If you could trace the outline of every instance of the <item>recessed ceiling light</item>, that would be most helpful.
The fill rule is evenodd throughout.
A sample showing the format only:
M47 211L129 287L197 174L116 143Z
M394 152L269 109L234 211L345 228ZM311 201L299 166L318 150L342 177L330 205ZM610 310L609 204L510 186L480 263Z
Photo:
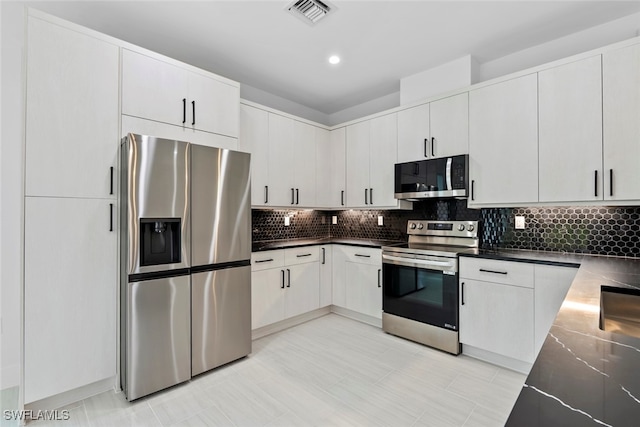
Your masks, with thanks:
M336 55L332 55L334 56L329 57L328 62L334 65L339 63L340 61L340 57Z

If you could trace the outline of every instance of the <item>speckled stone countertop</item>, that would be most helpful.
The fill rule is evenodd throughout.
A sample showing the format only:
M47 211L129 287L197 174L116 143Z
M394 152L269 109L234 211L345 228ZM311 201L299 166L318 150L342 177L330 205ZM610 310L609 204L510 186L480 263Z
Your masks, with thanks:
M397 241L361 239L355 239L329 238L311 239L274 240L272 241L261 241L252 243L252 252L298 247L329 244L340 244L354 246L379 248L383 246L387 246L395 244L404 243Z
M585 256L569 291L518 398L506 425L522 427L533 426L587 426L594 425L617 426L640 426L640 339L618 333L602 331L599 327L601 285L640 291L640 259L632 259Z

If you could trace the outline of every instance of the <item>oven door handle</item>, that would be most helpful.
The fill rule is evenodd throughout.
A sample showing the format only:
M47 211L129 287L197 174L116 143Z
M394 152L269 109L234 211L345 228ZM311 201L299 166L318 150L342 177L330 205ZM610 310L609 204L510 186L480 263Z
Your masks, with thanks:
M383 254L382 256L383 260L396 261L408 264L425 266L446 267L453 267L452 263L449 261L444 261L426 260L411 258L399 257Z

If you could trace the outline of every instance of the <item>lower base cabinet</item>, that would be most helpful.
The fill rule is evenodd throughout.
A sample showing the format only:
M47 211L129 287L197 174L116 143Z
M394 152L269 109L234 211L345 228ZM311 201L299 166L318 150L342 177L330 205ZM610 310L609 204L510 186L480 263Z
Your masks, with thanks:
M358 247L352 246L334 245L333 252L333 279L332 283L333 305L378 319L382 319L382 260L381 249L377 248Z

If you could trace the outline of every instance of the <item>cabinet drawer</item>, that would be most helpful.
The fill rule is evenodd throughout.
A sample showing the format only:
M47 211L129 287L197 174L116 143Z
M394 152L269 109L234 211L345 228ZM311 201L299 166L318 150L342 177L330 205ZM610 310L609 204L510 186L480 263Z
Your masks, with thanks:
M251 258L251 271L258 271L273 268L283 267L285 258L284 250L274 250L272 251L267 251L252 253Z
M346 261L364 264L375 265L380 265L382 261L381 249L377 248L354 247L348 246L344 246L344 252L346 256Z
M319 246L307 246L305 247L293 248L289 248L284 250L285 263L287 266L311 262L315 262L319 261Z
M534 264L486 259L461 257L459 264L459 272L461 278L477 280L530 288L534 288Z

